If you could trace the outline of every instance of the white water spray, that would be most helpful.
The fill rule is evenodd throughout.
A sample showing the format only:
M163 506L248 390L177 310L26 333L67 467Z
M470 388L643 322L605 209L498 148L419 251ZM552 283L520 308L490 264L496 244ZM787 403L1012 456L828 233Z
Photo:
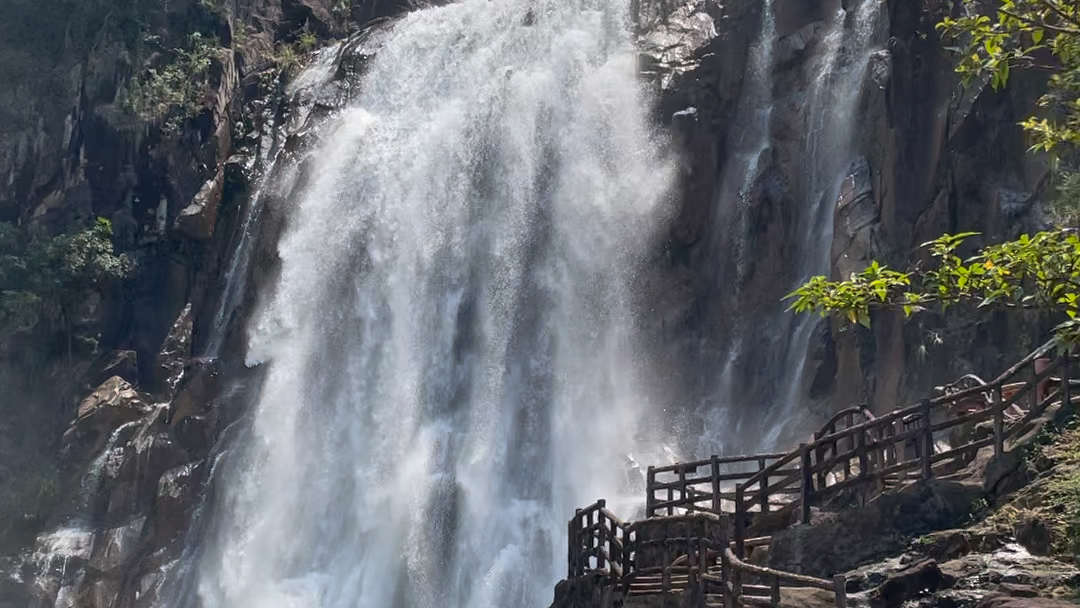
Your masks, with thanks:
M281 278L250 329L251 357L270 362L248 452L225 487L214 538L202 556L197 594L206 608L390 608L543 606L565 566L565 523L575 508L604 495L618 508L627 453L652 463L633 438L660 445L637 427L647 407L635 382L640 366L628 285L664 216L663 200L672 174L648 125L624 3L618 0L470 0L413 14L398 24L371 66L363 91L316 156L310 189L294 204L280 248Z

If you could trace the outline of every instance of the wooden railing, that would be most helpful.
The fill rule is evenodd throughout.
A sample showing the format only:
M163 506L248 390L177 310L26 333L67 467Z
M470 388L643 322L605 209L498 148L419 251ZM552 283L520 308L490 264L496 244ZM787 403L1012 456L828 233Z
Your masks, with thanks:
M781 515L798 512L800 522L809 523L812 505L823 505L847 492L861 504L892 487L902 486L909 475L929 480L945 465L962 466L980 449L993 446L995 454L1003 454L1009 440L1022 433L1054 403L1073 404L1073 394L1080 391L1080 381L1072 379L1078 356L1049 356L1054 344L1048 342L987 384L972 376L965 378L972 387L942 387L943 395L876 417L863 404L836 413L808 443L789 453L720 457L647 469L646 520L627 524L608 511L603 500L577 512L569 523L569 578L597 572L606 573L628 593L668 593L677 589L691 589L703 599L712 592L723 596L726 608L749 604L779 606L781 586L814 587L834 591L838 608L846 607L845 580L840 576L831 581L766 568L745 562L745 550L769 539L746 539L753 517L779 511L778 522L788 521ZM689 523L707 521L705 532L689 532ZM983 435L973 431L991 421ZM727 540L729 526L734 532L732 541Z
M607 510L605 500L601 499L592 505L583 509L578 509L568 525L569 548L568 555L568 578L576 578L591 572L605 572L616 577L622 577L625 573L624 564L629 558L625 541L626 523Z
M790 573L745 562L737 556L732 548L728 546L723 553L721 568L716 572L704 573L703 578L706 583L715 583L721 586L726 608L731 608L742 605L761 605L776 608L781 604L781 587L807 587L823 589L834 593L836 608L847 608L847 597L846 592L847 580L845 575L839 575L830 580ZM750 577L758 579L762 584L746 584L743 580Z
M784 509L798 509L802 523L810 522L811 508L847 490L854 492L861 503L893 486L902 485L909 474L924 478L934 477L935 466L944 461L965 461L983 447L994 446L996 455L1004 452L1006 441L1056 402L1072 403L1070 372L1076 357L1045 358L1053 345L1047 343L990 383L925 400L918 405L876 417L866 416L863 422L821 435L770 465L737 486L735 493L735 530L736 556L744 557L740 539L745 538L750 513L756 505L771 505L775 497L797 494L798 498L785 505ZM954 435L964 437L952 445L945 439L958 429L971 430L976 424L993 421L993 431L982 438L963 431ZM1030 405L1010 424L1006 424L1007 414L1020 402ZM973 401L982 401L985 407L970 408ZM936 439L947 445L935 447ZM959 403L968 408L957 412Z
M708 459L681 463L660 467L649 467L647 472L646 495L646 517L665 515L670 516L680 513L699 512L723 513L725 501L729 506L728 513L733 509L735 498L735 490L738 484L746 481L778 459L783 458L786 454L761 454L763 455L721 457L715 455Z

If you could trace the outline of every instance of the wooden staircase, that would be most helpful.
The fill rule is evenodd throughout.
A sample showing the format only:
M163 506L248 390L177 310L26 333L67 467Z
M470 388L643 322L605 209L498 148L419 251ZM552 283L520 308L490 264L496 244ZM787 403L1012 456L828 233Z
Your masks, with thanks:
M969 462L978 450L992 446L996 455L1004 454L1009 441L1031 432L1032 424L1051 407L1071 407L1080 385L1070 377L1080 359L1072 354L1050 358L1054 344L1048 342L989 383L951 390L913 406L875 417L865 405L838 412L809 442L786 454L720 457L648 469L645 520L625 523L607 510L604 500L578 511L569 523L569 580L602 571L630 597L693 592L703 608L734 608L738 606L779 606L782 588L809 587L832 592L837 608L846 608L846 581L842 575L828 580L766 568L743 561L748 549L770 543L770 537L747 538L752 533L763 535L788 525L792 516L804 524L810 523L811 507L836 509L863 505L884 492L893 492L913 482L943 474ZM969 431L992 424L992 435L977 438ZM946 449L937 445L948 437Z

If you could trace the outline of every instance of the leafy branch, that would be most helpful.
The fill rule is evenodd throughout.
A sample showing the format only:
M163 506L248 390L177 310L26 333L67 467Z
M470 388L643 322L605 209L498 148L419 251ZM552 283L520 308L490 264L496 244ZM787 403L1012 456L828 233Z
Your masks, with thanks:
M1055 329L1059 336L1071 342L1080 342L1080 238L1074 231L1051 231L1022 236L1017 240L986 247L967 259L956 254L961 245L977 233L947 234L922 245L930 254L933 266L908 272L893 270L874 262L864 270L843 281L830 281L824 276L816 276L785 298L791 300L790 311L835 314L869 328L872 309L889 309L902 311L907 317L934 308L943 311L956 304L971 303L980 308L1035 309L1061 314L1066 320Z

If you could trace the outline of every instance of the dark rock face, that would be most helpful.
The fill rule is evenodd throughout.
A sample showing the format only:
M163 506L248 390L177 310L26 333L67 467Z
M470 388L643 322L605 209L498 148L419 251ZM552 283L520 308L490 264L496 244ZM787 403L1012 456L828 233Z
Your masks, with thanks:
M972 503L983 494L979 485L939 480L906 486L900 493L882 495L864 508L838 512L810 525L795 526L774 533L767 565L781 570L825 578L850 570L862 564L897 554L905 547L907 538L936 530L946 529L957 525L969 515Z
M321 124L348 101L383 30L368 23L397 13L400 3L356 0L350 12L331 0L259 0L240 4L217 33L223 45L242 28L244 40L213 61L211 86L201 108L174 133L149 124L134 129L115 102L135 67L119 42L98 45L90 56L74 57L71 87L61 95L36 101L28 91L24 110L26 130L9 132L10 123L0 127L0 172L13 188L0 188L0 219L18 219L49 235L61 231L74 219L104 216L113 219L115 247L136 261L137 274L99 304L101 335L95 358L49 362L28 378L19 368L26 362L0 360L0 382L18 410L0 417L0 485L25 473L9 467L8 453L55 455L61 478L39 482L55 490L50 512L25 521L9 539L0 524L0 607L130 608L156 606L168 571L183 550L194 512L206 493L214 447L225 428L239 418L258 384L260 369L243 364L242 326L252 299L241 287L242 297L223 309L222 283L244 216L253 203L250 191L280 156L300 165ZM343 44L329 46L318 56L327 70L305 84L270 61L277 45L293 44L301 32L339 38L360 25L368 29ZM267 195L245 280L258 283L273 273L275 239L282 226L273 206L281 201ZM186 36L195 2L162 3L162 36ZM286 193L302 181L303 168L266 190ZM215 357L201 357L213 335L220 335ZM0 106L6 110L10 91L0 92Z
M802 165L811 161L800 147L808 131L808 89L821 68L815 62L837 3L788 0L773 3L777 40L771 68L774 104L769 146L760 159L760 177L747 191L738 216L724 217L724 171L740 161L729 154L740 134L738 103L749 83L748 50L762 30L762 2L728 2L719 7L685 2L676 10L664 3L641 1L645 74L652 77L660 93L658 119L669 125L685 157L680 210L672 226L668 243L643 291L652 329L672 355L659 362L665 398L692 405L713 402L729 408L731 398L717 394L716 379L730 359L732 334L739 326L783 333L793 321L781 315L781 298L798 283L799 251L794 246L807 184ZM881 47L871 53L856 114L852 160L834 176L841 189L834 206L829 273L833 278L845 277L876 259L896 269L921 261L918 245L945 232L980 231L979 243L996 242L1040 227L1039 192L1045 182L1046 162L1026 152L1018 122L1031 111L1041 83L1024 75L1006 91L964 90L933 26L954 6L949 2L886 2ZM928 316L909 323L882 313L869 331L824 321L812 329L801 385L794 388L796 427L813 428L838 409L863 401L879 412L910 404L935 387L971 371L990 378L1041 340L1046 327L1037 319L961 312L944 318ZM729 371L735 392L751 411L732 414L733 425L762 426L780 375L799 361L778 365L785 353L736 355ZM666 10L679 17L670 25L652 32L653 15ZM690 436L702 425L695 412L675 421ZM649 42L671 31L686 32L672 48ZM736 224L750 227L743 234L731 230ZM785 435L783 446L799 440ZM756 445L730 447L745 452ZM710 17L715 35L704 25Z

